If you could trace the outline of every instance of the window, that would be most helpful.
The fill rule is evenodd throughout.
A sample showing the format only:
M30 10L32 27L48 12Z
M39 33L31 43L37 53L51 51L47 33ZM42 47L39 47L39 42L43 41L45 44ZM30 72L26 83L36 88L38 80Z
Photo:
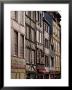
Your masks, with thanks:
M44 56L44 52L43 54L42 50L37 49L37 63L44 64L45 63L43 58Z
M36 12L36 20L39 21L39 17L37 16L39 16L39 12L37 10Z
M39 52L40 64L43 64L42 54L42 50L39 51Z
M41 32L39 31L37 31L37 42L42 43L43 43L43 36Z
M40 62L39 56L40 58L39 50L37 48L37 63L41 63Z
M38 30L39 34L38 38L39 36L39 43L40 41L40 32Z
M46 27L46 23L44 22L43 21L43 26L45 32Z
M37 30L36 38L37 36L37 42L39 42L39 31Z
M40 32L40 43L42 43L42 34Z
M52 46L51 44L51 50L55 49L54 48L53 44Z
M46 22L45 26L46 24L45 28L46 26L45 30L48 34L48 24Z
M18 21L18 11L15 11L15 20Z
M26 63L30 63L30 49L26 48Z
M30 35L29 37L30 29L30 28L27 24L26 26L26 38L29 39Z
M22 10L20 18L20 24L24 25L24 12Z
M42 43L42 34L43 33L39 32L39 43Z
M38 11L37 10L36 16L38 23L40 26L41 28L41 26L42 14Z
M15 46L14 51L16 56L18 56L18 32L14 31L14 48Z
M48 34L50 30L50 27L48 23L44 22L43 21L44 26L43 24L44 28L44 32L45 30Z
M41 25L41 12L40 14L40 27Z
M48 24L48 32L47 30L48 34L50 30L50 26Z
M43 34L41 32L41 42L43 45Z
M35 39L35 32L32 28L31 30L31 34L30 32L31 36L31 39L34 43Z
M35 52L33 51L31 51L31 63L34 64L35 54Z
M54 59L55 58L51 57L51 67L54 67Z
M38 23L40 18L39 17L39 10L38 13Z
M49 67L47 66L49 66L48 58L49 57L45 55L45 66Z
M20 37L20 54L21 58L24 58L24 36L22 34Z
M47 39L45 39L45 48L49 48L49 44Z

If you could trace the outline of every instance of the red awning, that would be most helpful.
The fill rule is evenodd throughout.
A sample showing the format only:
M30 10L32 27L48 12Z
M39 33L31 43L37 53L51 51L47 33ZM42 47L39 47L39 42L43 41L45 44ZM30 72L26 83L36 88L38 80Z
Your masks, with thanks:
M49 71L47 67L39 67L37 68L38 72L43 73L49 73Z

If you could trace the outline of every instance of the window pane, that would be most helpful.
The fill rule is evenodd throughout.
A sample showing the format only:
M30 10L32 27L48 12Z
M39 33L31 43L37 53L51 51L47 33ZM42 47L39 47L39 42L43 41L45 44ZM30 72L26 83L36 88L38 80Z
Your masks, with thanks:
M29 39L29 26L26 25L26 38Z
M15 50L14 48L15 54L17 57L18 55L18 32L14 31L14 44Z
M39 10L38 13L38 23L40 18L39 17Z
M37 29L37 42L39 42L39 31Z
M37 50L37 63L39 63L39 58L40 54L39 56L39 50Z
M45 40L45 47L48 48L49 48L49 42L46 38Z
M54 59L55 58L51 57L51 67L54 67Z
M42 40L41 34L40 32L40 44L41 42L41 38Z
M32 28L31 30L31 40L34 41L35 41L35 32Z
M45 65L48 66L49 66L48 57L49 56L45 56Z
M48 34L50 30L50 26L48 24Z
M41 34L41 42L43 45L43 34Z
M34 51L31 51L31 59L33 65L34 63L34 58L35 54Z
M29 54L30 52L28 48L26 48L26 63L29 63L30 55Z
M40 27L41 25L41 12L40 14Z
M21 58L24 58L24 37L25 36L21 35L20 42L20 54Z

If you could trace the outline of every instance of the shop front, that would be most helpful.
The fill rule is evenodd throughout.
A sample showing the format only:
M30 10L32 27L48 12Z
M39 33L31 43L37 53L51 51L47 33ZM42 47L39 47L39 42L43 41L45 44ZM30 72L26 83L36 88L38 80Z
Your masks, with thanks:
M38 66L37 69L37 78L40 79L48 79L49 77L49 72L48 67L40 66Z
M50 79L55 79L55 71L52 71L51 69L49 76L50 74Z
M60 79L61 77L61 73L58 71L56 71L55 74L55 79Z
M36 67L31 65L26 65L26 79L36 79Z
M27 79L36 79L36 73L31 71L27 71Z

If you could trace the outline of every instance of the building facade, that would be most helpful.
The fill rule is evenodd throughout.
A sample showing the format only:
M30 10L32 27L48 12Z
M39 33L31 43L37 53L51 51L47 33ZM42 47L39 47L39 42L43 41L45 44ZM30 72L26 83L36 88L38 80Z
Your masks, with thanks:
M56 12L38 11L12 11L11 14L11 78L14 79L47 79L52 78L52 79L56 78L60 78L61 71L60 67L61 69L61 37L60 20L61 16L56 17L55 13L58 13ZM58 14L60 15L59 12ZM55 20L56 18L56 22ZM54 33L55 32L57 33Z
M52 14L54 14L53 23L53 32L52 37L53 35L52 40L54 44L55 52L54 61L55 59L55 78L60 78L61 76L61 31L60 18L58 17L60 17L59 13L55 12Z
M25 12L18 11L20 12L16 11L12 11L14 12L11 12L11 78L15 79L19 79L20 78L21 79L26 78L26 72L25 67L26 69L25 58Z

